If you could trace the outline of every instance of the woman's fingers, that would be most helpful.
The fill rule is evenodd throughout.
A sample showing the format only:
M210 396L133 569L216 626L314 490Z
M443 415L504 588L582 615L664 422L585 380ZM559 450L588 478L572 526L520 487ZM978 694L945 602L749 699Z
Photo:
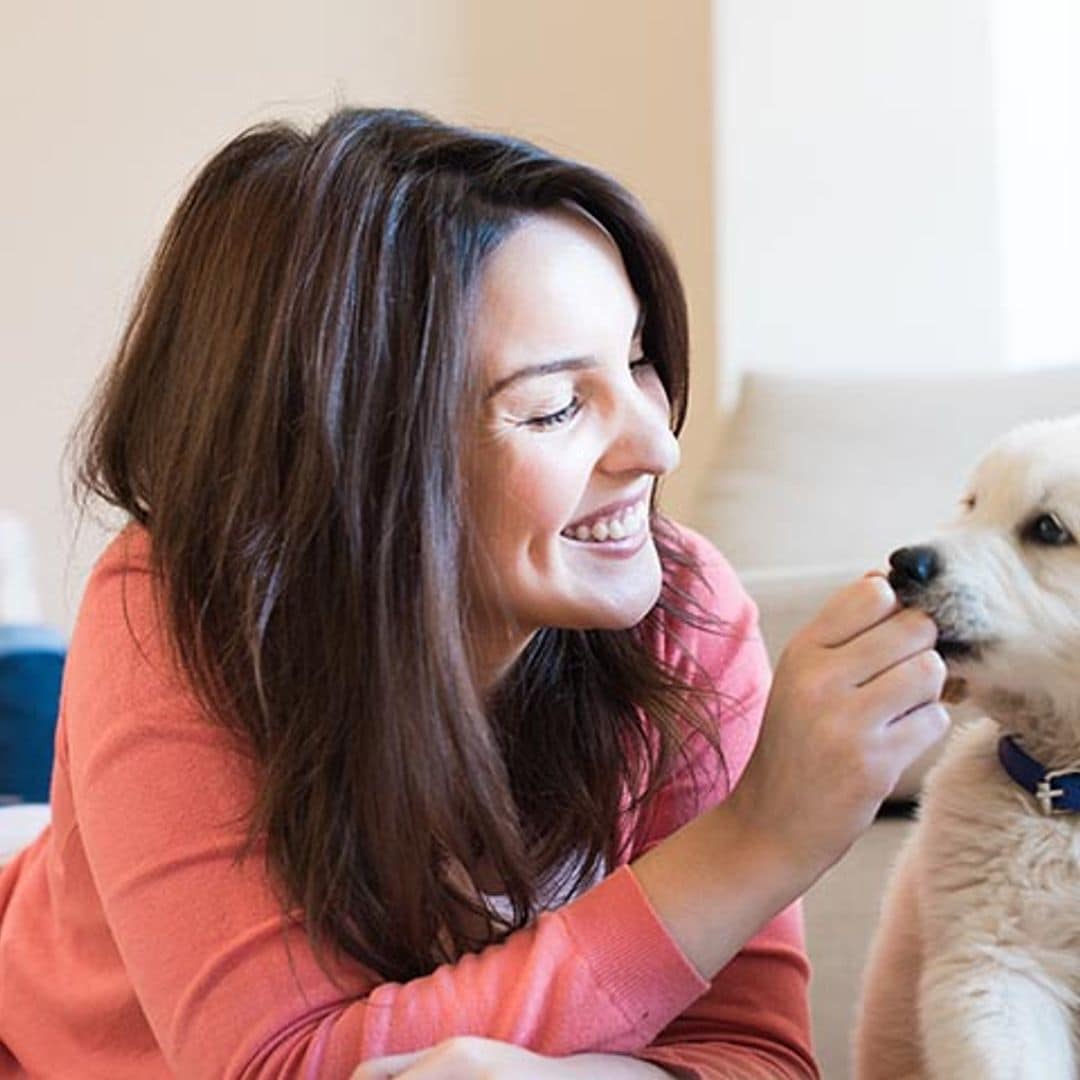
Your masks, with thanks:
M936 626L930 617L917 609L908 608L900 610L847 643L843 648L843 660L851 685L860 686L873 680L892 667L934 647L938 634Z
M938 634L933 620L922 611L900 606L890 585L880 574L870 574L846 587L832 597L819 614L802 632L800 644L826 650L819 656L839 690L843 686L854 688L870 683L892 668L934 648Z
M900 606L890 585L882 574L871 573L843 588L829 599L819 613L804 629L801 636L810 642L824 647L837 647L845 644L898 611Z
M939 654L931 649L925 649L895 664L860 686L855 699L859 710L864 711L868 718L880 721L893 721L910 713L920 707L938 702L947 676L946 664Z
M911 762L919 757L943 736L950 726L951 720L947 707L938 702L932 702L920 706L897 718L889 725L886 735L892 753L903 756L904 760Z

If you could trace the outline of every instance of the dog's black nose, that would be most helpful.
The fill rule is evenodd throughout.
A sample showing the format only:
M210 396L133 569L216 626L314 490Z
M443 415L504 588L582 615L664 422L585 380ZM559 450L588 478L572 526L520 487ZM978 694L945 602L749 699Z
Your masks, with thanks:
M918 587L928 584L940 571L941 563L936 549L930 546L912 546L901 548L893 552L889 558L891 569L889 576L890 585L895 589Z

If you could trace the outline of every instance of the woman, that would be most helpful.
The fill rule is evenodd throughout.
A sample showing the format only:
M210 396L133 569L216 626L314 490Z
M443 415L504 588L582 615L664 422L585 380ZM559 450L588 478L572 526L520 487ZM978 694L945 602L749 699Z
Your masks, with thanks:
M753 606L718 553L656 512L656 481L674 467L687 387L686 309L674 265L637 203L609 178L513 139L454 129L411 111L342 110L308 136L282 124L256 128L228 144L202 171L171 222L86 431L84 483L130 518L90 580L67 662L52 792L53 827L0 877L0 1038L8 1053L5 1075L127 1076L594 1077L812 1075L798 897L867 824L897 775L944 727L933 625L898 607L883 578L870 576L841 593L787 651L771 694Z

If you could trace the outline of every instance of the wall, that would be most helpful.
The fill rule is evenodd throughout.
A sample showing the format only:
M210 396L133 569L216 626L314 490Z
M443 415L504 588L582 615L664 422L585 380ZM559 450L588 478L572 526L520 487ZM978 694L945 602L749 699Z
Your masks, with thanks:
M883 372L974 369L1003 363L992 5L980 0L909 0L894 4L856 0L717 0L716 11L718 230L721 351L729 380L748 367L804 372L822 369Z
M1000 189L1001 279L1006 363L1012 367L1054 365L1080 358L1080 77L1076 63L1080 53L1080 9L1074 0L994 0L995 115Z
M678 0L678 18L672 18L672 6L651 0L548 0L544 3L509 4L502 0L466 0L464 34L468 77L461 113L466 120L509 128L563 153L588 160L613 173L643 200L673 248L686 286L691 328L692 391L690 415L681 438L682 464L663 484L663 505L677 517L690 520L693 500L708 462L709 441L716 419L715 263L713 210L711 0Z
M68 627L88 570L105 534L90 522L73 542L74 522L60 460L65 439L123 324L138 278L169 212L198 166L223 140L250 123L273 116L318 117L338 102L401 104L425 108L451 119L511 128L612 171L643 196L671 240L686 277L695 324L694 348L705 392L695 394L710 409L713 354L708 0L682 0L676 20L650 0L593 0L585 6L562 0L508 5L482 0L325 0L301 5L289 0L191 1L184 5L106 0L91 5L44 0L11 8L0 43L0 89L9 107L0 195L6 213L0 276L3 316L0 322L0 505L28 519L40 553L39 572L46 616ZM682 476L695 477L704 424L689 432ZM666 495L677 513L694 484L679 477Z

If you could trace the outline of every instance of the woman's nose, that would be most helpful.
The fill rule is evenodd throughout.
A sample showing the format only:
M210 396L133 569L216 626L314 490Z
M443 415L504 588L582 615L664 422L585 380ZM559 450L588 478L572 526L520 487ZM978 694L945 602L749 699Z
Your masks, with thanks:
M636 389L623 404L618 417L618 430L605 457L605 463L608 471L644 473L662 477L677 468L680 458L679 443L670 428L669 406L666 398L657 386L655 393Z

